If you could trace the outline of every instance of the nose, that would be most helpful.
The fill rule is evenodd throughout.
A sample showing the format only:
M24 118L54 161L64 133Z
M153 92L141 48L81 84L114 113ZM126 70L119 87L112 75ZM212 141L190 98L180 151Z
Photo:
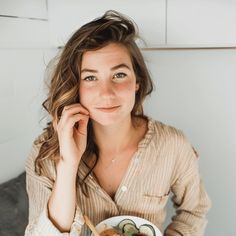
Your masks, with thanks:
M114 91L114 87L111 81L104 81L104 82L100 84L100 89L99 87L100 92L100 96L103 98L113 98L115 94Z

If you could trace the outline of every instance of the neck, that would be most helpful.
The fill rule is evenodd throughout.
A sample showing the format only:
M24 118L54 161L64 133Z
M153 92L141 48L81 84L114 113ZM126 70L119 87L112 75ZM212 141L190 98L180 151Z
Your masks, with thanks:
M100 153L118 153L122 150L128 145L129 145L131 138L135 130L133 126L131 117L130 117L124 121L122 121L113 125L107 126L103 126L95 122L93 122L93 127L94 131L95 139L100 151Z

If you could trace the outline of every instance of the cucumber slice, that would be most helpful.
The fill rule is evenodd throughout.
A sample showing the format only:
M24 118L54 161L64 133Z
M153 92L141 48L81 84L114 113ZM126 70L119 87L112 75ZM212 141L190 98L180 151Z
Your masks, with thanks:
M135 234L139 232L138 227L137 229L136 225L133 225L132 223L128 223L124 225L123 228L123 232L126 233L130 233Z
M133 224L137 229L135 222L130 219L125 219L123 220L118 223L118 227L123 230L124 225L130 223L128 224Z
M130 232L126 232L126 233L120 235L127 236L132 236L136 235Z
M148 224L144 224L139 227L139 232L148 236L153 236L157 235L155 233L155 231L152 225Z

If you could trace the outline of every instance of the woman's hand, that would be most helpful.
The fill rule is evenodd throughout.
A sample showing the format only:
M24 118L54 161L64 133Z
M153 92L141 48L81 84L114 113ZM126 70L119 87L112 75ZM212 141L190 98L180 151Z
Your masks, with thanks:
M81 104L77 103L64 107L60 121L58 123L56 128L58 135L60 150L60 154L64 163L74 166L75 164L77 167L86 148L87 142L87 126L89 118L89 113Z

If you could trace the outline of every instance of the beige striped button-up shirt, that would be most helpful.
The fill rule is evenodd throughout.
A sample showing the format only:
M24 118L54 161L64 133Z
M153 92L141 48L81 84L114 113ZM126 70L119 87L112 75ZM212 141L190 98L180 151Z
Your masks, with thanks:
M85 196L78 184L77 189L77 205L75 217L69 233L61 233L53 224L48 217L47 204L56 176L55 164L50 160L44 161L43 175L37 176L34 170L34 162L39 150L40 146L34 144L26 163L27 181L27 188L29 199L29 222L25 232L25 236L67 236L90 235L90 231L84 223L83 216L86 213L95 225L108 217L119 215L130 215L142 217L152 222L167 236L198 236L203 235L206 224L206 214L210 206L210 201L204 188L199 174L198 163L198 155L181 131L157 121L149 119L148 124L148 130L145 136L139 144L136 152L133 156L130 162L127 170L113 199L101 188L93 174L89 175L85 182L88 193L88 197ZM172 199L176 208L176 214L167 229L162 229L162 225L165 219L166 213L165 208L170 192L174 193ZM78 171L78 176L81 180L88 171L85 164L81 161Z

